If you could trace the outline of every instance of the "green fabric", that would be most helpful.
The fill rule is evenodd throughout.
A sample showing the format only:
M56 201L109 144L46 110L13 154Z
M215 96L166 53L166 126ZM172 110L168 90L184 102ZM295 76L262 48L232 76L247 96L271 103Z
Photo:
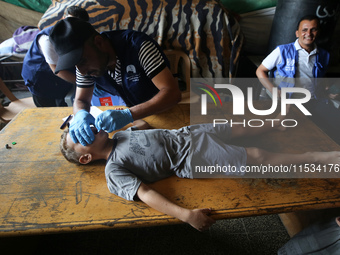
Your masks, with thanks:
M42 13L44 13L52 3L52 0L2 0L2 1L16 5L24 8L36 11Z
M253 11L276 6L277 2L277 0L220 0L220 1L224 7L225 7L229 10L234 12L240 14Z

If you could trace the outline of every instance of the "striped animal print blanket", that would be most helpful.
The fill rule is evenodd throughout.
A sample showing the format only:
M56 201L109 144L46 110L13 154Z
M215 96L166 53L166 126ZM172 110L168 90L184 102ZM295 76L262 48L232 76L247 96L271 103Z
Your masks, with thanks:
M234 77L239 54L242 45L243 39L238 22L228 13L218 1L210 0L98 0L53 0L51 5L41 19L38 26L43 29L54 24L63 17L64 11L68 6L75 5L80 6L88 11L90 18L90 23L100 32L110 30L127 29L131 29L143 32L155 39L164 49L174 49L183 51L189 56L191 63L191 77L203 77L207 78Z

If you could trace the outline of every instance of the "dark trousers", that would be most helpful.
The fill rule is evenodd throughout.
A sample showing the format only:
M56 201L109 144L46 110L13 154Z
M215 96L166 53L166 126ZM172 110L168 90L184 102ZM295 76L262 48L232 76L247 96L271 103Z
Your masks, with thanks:
M68 106L64 98L60 99L53 99L44 97L40 97L35 95L32 95L33 99L34 102L37 107L64 107Z
M340 109L334 107L333 103L329 100L311 100L305 105L307 109L311 112L312 116L310 117L313 122L319 127L329 136L336 142L340 145Z

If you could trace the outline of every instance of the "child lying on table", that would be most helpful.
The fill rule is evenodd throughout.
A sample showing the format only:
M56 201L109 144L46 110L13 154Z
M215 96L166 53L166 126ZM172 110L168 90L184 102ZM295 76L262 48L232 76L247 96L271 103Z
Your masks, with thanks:
M340 163L340 152L309 152L301 154L291 154L273 153L257 148L245 148L226 144L230 139L247 135L258 135L264 132L274 129L283 131L283 126L271 128L271 123L260 128L238 127L231 127L227 125L218 125L214 128L212 124L203 124L184 127L177 130L157 129L147 129L151 127L144 121L134 121L135 126L123 131L116 132L111 140L105 131L101 130L99 132L94 128L95 139L93 143L86 146L73 142L67 130L63 133L60 144L61 150L66 159L74 163L87 164L95 160L106 159L105 174L108 187L111 192L127 200L135 200L139 199L151 207L161 212L175 217L201 231L206 230L216 221L209 216L211 209L186 209L175 204L157 192L148 187L145 183L158 181L174 174L183 178L194 178L191 169L191 160L204 159L205 165L213 165L217 162L221 165L233 165L239 170L241 166L266 164L279 165L310 163L328 164L333 163Z

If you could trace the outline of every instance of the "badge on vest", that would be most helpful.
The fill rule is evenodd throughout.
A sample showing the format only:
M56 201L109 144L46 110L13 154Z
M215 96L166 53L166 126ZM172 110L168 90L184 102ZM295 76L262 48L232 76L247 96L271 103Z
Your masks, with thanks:
M295 59L289 58L286 60L286 64L287 63L284 69L287 71L293 71L295 67Z
M139 77L140 77L138 73L137 75L136 67L133 65L128 65L126 68L127 77L128 81L133 82L139 82Z

